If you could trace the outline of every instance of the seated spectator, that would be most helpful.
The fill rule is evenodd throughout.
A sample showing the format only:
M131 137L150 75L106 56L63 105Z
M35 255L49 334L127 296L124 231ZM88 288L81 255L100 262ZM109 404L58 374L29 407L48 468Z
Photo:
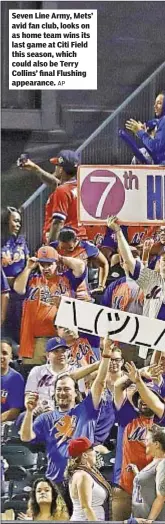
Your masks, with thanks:
M37 396L34 392L26 396L25 404L27 409L20 431L21 440L25 442L37 443L41 442L45 443L48 460L47 473L47 477L56 482L61 484L64 479L64 472L67 464L68 452L68 439L79 437L83 435L88 437L94 444L94 432L99 410L103 390L109 364L109 358L111 355L111 344L110 340L106 340L102 357L98 372L89 394L82 402L78 403L79 393L73 379L67 374L57 378L55 385L55 407L53 412L42 414L33 422L33 411L37 405ZM60 484L64 494L64 486ZM68 503L68 496L65 501Z
M104 256L94 244L88 241L79 240L74 230L70 228L64 228L60 231L58 241L51 242L51 244L57 251L61 255L67 256L71 256L77 258L83 259L87 265L89 260L91 263L94 261L100 269L99 274L99 291L103 291L105 287L106 282L108 274L109 268L107 260ZM83 284L80 285L77 291L77 298L79 298L82 300L85 299L82 287ZM87 297L86 299L90 300L90 295L88 290L86 290ZM80 297L79 297L78 293L80 292ZM96 289L92 290L96 292Z
M21 375L16 371L10 367L10 363L12 359L12 348L7 340L2 340L1 345L1 422L5 422L15 420L18 416L23 407L24 403L24 381Z
M153 521L158 520L164 522L165 520L165 433L164 429L159 427L160 426L153 425L147 433L146 438L146 454L151 456L153 459L148 466L144 468L139 472L137 468L132 464L130 464L130 468L136 476L134 480L132 498L132 516L136 518L137 522L141 522L141 518Z
M39 249L36 257L29 259L23 272L17 278L14 283L14 288L16 292L25 295L21 326L20 349L20 356L23 357L23 363L27 365L37 364L39 365L45 363L45 344L48 339L56 335L56 329L54 325L55 318L59 305L61 295L74 296L77 288L86 276L86 270L84 262L78 259L74 259L70 257L62 257L50 246L44 246ZM57 268L58 262L65 264L68 270L61 274L57 274Z
M157 121L158 120L155 119L151 120L146 123L144 128L145 130L151 138L154 138L156 131ZM143 147L139 149L139 150L147 160L148 165L149 164L153 164L154 163L152 158L149 154L145 147ZM141 163L136 157L135 155L132 159L131 164L136 165Z
M102 305L115 309L119 309L125 311L127 311L141 315L143 311L143 304L144 296L138 285L135 283L129 275L129 270L128 272L127 266L120 257L120 264L123 268L125 273L125 277L118 278L115 282L111 283L106 289L102 298ZM137 250L135 247L130 247L131 253L135 260L139 258Z
M1 326L3 325L6 317L7 310L9 298L10 287L9 287L7 279L4 272L2 268L1 269Z
M111 520L112 516L111 505L111 488L99 471L95 468L96 460L96 453L90 440L86 437L82 437L70 440L68 447L68 452L69 456L68 465L66 469L65 475L69 483L69 489L73 507L73 513L70 520L76 522L85 520L92 521L98 521Z
M8 207L4 210L2 210L1 219L1 256L2 260L1 261L3 270L6 276L11 289L7 312L7 316L4 325L4 332L6 336L10 336L16 343L19 343L20 331L23 297L15 293L13 287L14 281L17 276L21 274L25 267L29 256L29 252L26 241L23 235L20 234L22 223L22 219L20 211L12 207Z
M126 122L126 128L131 131L139 138L142 140L143 144L153 159L155 164L165 165L165 92L160 92L156 98L154 107L155 113L157 120L157 130L154 138L151 138L147 132L144 125L139 121L132 119Z
M35 416L47 411L54 409L54 392L55 382L58 376L59 375L67 373L74 381L79 380L88 374L88 372L94 372L99 366L99 362L92 365L87 365L78 369L74 363L70 364L69 357L69 346L67 345L65 340L59 337L54 337L56 338L49 339L46 345L47 364L33 367L28 376L25 389L25 395L32 393L38 393L38 401L36 409L33 413Z
M140 260L135 260L132 254L130 247L125 238L118 223L117 217L112 216L108 220L108 224L117 234L118 246L120 253L126 264L128 269L129 273L133 279L137 281L138 286L144 291L145 295L144 301L143 314L151 318L157 318L161 320L165 320L165 306L164 302L165 296L164 297L165 268L165 254L163 253L160 258L160 273L154 270L149 269L148 267L144 267Z

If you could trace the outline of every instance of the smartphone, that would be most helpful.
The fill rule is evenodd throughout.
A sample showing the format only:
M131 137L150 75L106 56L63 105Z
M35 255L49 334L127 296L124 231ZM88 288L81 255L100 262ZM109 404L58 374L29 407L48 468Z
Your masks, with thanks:
M29 154L28 153L24 153L22 154L21 154L19 158L18 157L16 164L18 165L16 166L22 168L28 159L29 158Z

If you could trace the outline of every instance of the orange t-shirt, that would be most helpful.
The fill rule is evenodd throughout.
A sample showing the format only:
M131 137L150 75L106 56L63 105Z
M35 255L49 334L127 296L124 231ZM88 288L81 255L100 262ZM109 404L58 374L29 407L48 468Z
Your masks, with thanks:
M133 463L138 467L139 471L143 469L143 468L152 461L152 457L146 457L146 449L145 442L147 430L153 425L153 419L142 416L132 420L126 427L124 431L122 447L123 451L122 466L120 479L119 484L126 492L132 494L134 475L131 471L126 470L128 464Z
M54 322L59 304L59 299L61 295L69 296L73 296L71 283L67 277L63 275L54 275L51 279L47 279L43 276L34 275L30 279L28 286L28 291L27 296L24 302L21 324L20 343L20 350L19 354L21 357L32 358L34 353L34 337L52 337L56 335L56 329L54 325Z

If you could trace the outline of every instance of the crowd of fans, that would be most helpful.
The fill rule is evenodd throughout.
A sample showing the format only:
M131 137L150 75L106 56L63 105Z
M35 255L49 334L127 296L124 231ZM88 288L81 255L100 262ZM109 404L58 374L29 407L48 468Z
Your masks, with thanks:
M44 182L51 185L52 191L46 205L42 244L34 253L30 253L24 236L21 232L22 222L21 211L9 206L2 211L1 224L2 228L1 311L1 413L2 443L1 470L2 492L2 519L71 521L121 520L139 523L165 520L165 352L149 350L145 358L139 357L139 347L85 333L64 328L56 325L56 317L62 295L124 311L165 321L165 224L148 226L120 226L117 217L110 215L105 226L86 226L77 222L77 172L79 157L74 151L64 150L51 160L55 167L54 174L47 173L29 159L21 163L31 173L37 173ZM165 96L161 92L155 101L156 128L152 138L143 124L132 119L127 122L127 128L141 138L149 154L154 152L161 164L165 163Z

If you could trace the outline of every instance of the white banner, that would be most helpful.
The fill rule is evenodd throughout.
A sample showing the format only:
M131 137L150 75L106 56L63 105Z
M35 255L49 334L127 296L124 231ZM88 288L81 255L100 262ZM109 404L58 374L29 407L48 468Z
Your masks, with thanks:
M111 339L120 342L136 345L159 350L165 352L165 325L164 321L149 318L113 309L99 305L78 300L63 296L62 295L60 304L55 321L55 325L68 328L72 330L77 329L80 331L93 335L97 335L103 337L108 334Z
M151 166L135 166L131 165L117 166L88 166L82 165L79 167L78 182L78 214L79 222L86 224L105 224L108 216L113 215L117 215L119 219L120 223L133 225L142 224L146 225L158 223L163 223L165 218L165 167Z

